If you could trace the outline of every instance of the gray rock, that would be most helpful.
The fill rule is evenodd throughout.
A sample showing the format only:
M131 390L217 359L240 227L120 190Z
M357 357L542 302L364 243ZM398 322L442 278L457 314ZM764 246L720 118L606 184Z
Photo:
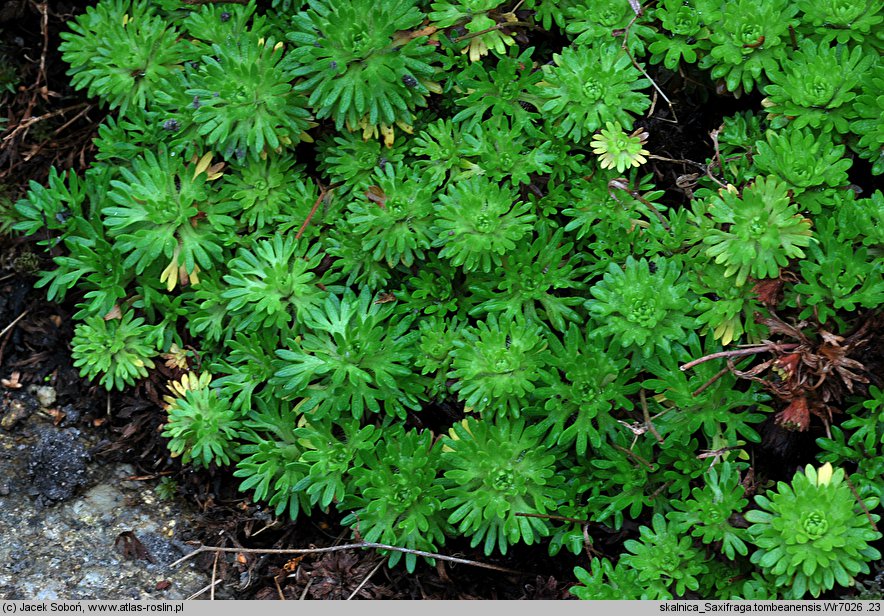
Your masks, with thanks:
M72 497L78 488L85 483L87 449L76 437L78 433L73 430L58 431L52 428L45 428L40 431L40 438L31 451L28 468L34 493L40 498L43 504L66 500Z
M101 465L86 456L97 440L97 436L77 430L60 430L32 415L11 433L0 430L0 553L0 599L185 599L209 584L208 576L187 564L174 571L167 566L191 550L177 536L179 529L191 528L195 513L184 504L158 501L153 491L154 482L125 480L138 473L129 465ZM123 533L134 538L150 556L149 560L124 554L118 539ZM158 584L167 580L172 583L163 590L157 590ZM218 587L216 597L230 596Z

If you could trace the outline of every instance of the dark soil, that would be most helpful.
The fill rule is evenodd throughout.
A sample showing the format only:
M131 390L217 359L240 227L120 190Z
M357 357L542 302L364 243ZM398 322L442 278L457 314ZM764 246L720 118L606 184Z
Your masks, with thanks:
M15 321L0 337L0 416L7 431L34 412L17 391L35 385L50 385L56 392L54 423L74 429L100 431L104 442L92 452L83 451L66 432L48 431L31 453L34 494L48 502L67 499L79 487L87 461L120 460L132 464L147 481L169 476L178 483L178 497L194 501L203 512L199 524L186 529L179 539L237 548L298 548L347 542L349 534L337 515L318 515L292 523L276 519L260 505L250 504L237 489L238 481L227 471L194 472L170 458L157 430L163 421L160 400L170 373L162 366L151 378L121 396L109 396L78 376L70 361L71 305L46 302L43 290L33 290L37 272L49 264L34 238L0 237L0 331ZM371 577L356 593L357 598L432 599L566 599L576 565L588 566L587 554L548 556L545 546L513 546L507 556L486 556L463 540L451 540L443 553L522 572L515 574L446 563L433 568L421 562L414 574L378 566L382 557L371 552L344 551L298 558L254 553L229 554L217 560L217 575L235 596L246 599L348 598L366 578ZM98 104L70 88L58 50L58 35L78 4L51 0L44 14L34 0L10 0L0 10L1 52L18 74L15 94L0 94L8 122L0 138L0 188L12 202L26 192L29 181L44 182L51 166L82 171L90 162L96 130L105 113ZM755 100L718 96L713 85L671 74L653 76L668 89L680 121L672 124L670 108L658 103L656 115L644 122L652 136L649 149L669 158L702 161L713 155L709 132L720 125L722 117L758 105ZM788 433L771 422L764 426L764 442L757 449L757 474L778 480L813 459L815 432ZM655 178L673 203L685 202L684 192L674 185L678 176L697 170L680 163L654 162ZM603 554L616 555L625 537L636 529L628 526L620 533L593 530L594 548ZM460 409L440 404L410 421L449 424ZM215 562L213 554L202 554L197 561L210 572ZM57 474L43 474L49 459Z
M40 439L32 449L28 466L32 484L39 499L44 503L67 500L76 493L77 489L85 484L86 466L88 453L85 448L70 431L45 430L40 435Z

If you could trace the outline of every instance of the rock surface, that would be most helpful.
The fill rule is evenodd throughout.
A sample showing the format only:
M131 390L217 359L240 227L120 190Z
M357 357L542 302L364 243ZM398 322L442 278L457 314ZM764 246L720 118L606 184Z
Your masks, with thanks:
M167 566L192 549L178 540L176 529L186 528L193 515L184 504L159 502L153 489L154 482L127 480L137 472L129 465L99 464L88 455L97 437L77 429L57 427L37 410L10 430L0 428L0 599L50 600L55 599L185 599L209 584L208 578L188 564L174 571ZM39 407L52 397L46 391L37 399L19 391L12 395L0 391L0 417L23 405Z

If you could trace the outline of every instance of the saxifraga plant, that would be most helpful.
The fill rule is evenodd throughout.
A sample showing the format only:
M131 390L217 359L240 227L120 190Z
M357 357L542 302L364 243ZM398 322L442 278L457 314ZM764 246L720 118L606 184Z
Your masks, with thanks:
M842 187L848 184L848 170L853 162L844 156L845 146L834 144L831 132L825 131L820 134L807 128L798 128L797 124L793 123L778 131L767 130L764 141L756 142L755 146L757 153L754 159L755 165L762 174L774 174L788 184L794 195L799 195L818 187ZM810 209L807 197L800 201L805 208Z
M657 4L654 15L661 22L662 32L656 34L648 49L652 54L651 61L654 65L661 61L667 69L676 70L681 60L690 65L696 63L700 55L705 53L710 47L709 37L710 29L707 24L716 19L716 11L709 12L709 3L704 0L664 0Z
M236 329L248 331L269 328L275 328L285 332L293 321L309 308L320 305L326 294L317 286L316 276L312 271L320 264L319 244L315 243L308 248L303 241L299 244L291 236L284 238L278 234L271 240L262 240L240 249L230 264L232 273L223 277L227 287L222 294Z
M599 339L609 335L622 348L647 358L656 350L666 354L671 353L673 344L678 345L691 328L693 320L688 316L692 310L694 300L687 283L681 275L681 266L677 261L662 259L654 260L654 272L646 259L636 260L630 256L623 267L615 263L611 264L603 278L590 289L593 299L587 300L586 306L598 327L593 327L592 336Z
M89 96L97 96L106 101L111 109L119 108L119 113L124 116L129 109L143 109L170 76L181 68L186 48L179 39L179 33L153 12L148 3L128 0L104 0L86 11L69 24L71 31L61 33L62 42L59 47L64 61L70 64L71 85L78 89L86 88Z
M529 413L540 417L539 426L550 428L546 439L560 446L573 447L578 456L585 456L593 448L598 448L617 423L611 412L617 410L632 411L633 403L629 396L638 390L639 384L629 382L635 375L628 362L614 351L604 348L598 340L588 341L577 324L570 324L563 337L563 345L555 335L549 338L552 363L560 377L554 379L537 393L546 401L542 409L529 408Z
M362 464L362 457L376 447L380 432L374 425L360 426L358 420L346 420L336 424L328 421L316 422L306 422L304 426L299 427L294 431L304 449L301 460L309 464L310 469L304 484L300 486L305 489L311 505L319 505L324 511L333 503L341 503L347 494L352 493L352 484L353 475Z
M880 48L880 43L876 43L875 29L884 19L880 3L875 0L798 0L798 5L803 13L799 27L799 31L823 43L836 42L842 44L850 42L866 43L870 46Z
M748 553L746 530L735 526L731 522L733 514L742 512L748 502L744 489L740 482L740 474L736 465L728 462L710 467L706 474L704 486L693 488L690 499L672 501L676 510L667 514L668 520L681 532L689 532L707 545L714 542L721 542L723 554L730 559L735 559L737 554L745 557Z
M359 455L365 464L351 471L356 489L344 506L353 510L342 522L351 526L366 541L399 546L414 550L434 552L445 543L445 533L450 528L445 520L442 500L445 495L440 476L441 464L440 454L441 446L434 441L429 431L404 430L400 425L390 430L377 446L365 450ZM392 551L389 558L390 567L404 559L408 571L413 572L417 563L417 554Z
M470 62L476 62L493 50L501 56L506 54L507 46L515 44L515 39L500 28L498 22L490 15L504 3L500 0L444 0L431 3L432 10L428 16L437 28L448 28L455 27L457 31L464 32L465 43L461 45L460 36L451 41L455 47L462 46L461 53L468 54ZM507 19L507 15L500 15L504 25Z
M639 91L651 85L632 64L626 52L612 45L595 44L565 48L561 54L553 54L555 66L544 66L545 97L547 101L541 111L559 116L558 134L578 142L602 127L605 122L618 122L624 126L632 125L632 114L642 113L650 104L649 96Z
M668 522L662 514L654 514L651 526L641 526L639 540L628 540L623 544L627 551L620 557L624 564L637 572L637 579L644 586L649 597L657 600L670 599L675 596L683 597L688 590L698 590L700 583L699 578L706 570L705 559L702 553L694 546L690 537L682 534Z
M239 489L253 493L256 500L267 501L277 517L285 512L291 520L296 520L300 511L310 512L310 501L306 491L302 489L308 483L309 465L300 459L306 448L301 444L295 433L296 426L291 405L271 396L256 398L256 403L242 423L244 443L236 450L240 458L234 476L243 479Z
M839 426L831 426L832 438L818 438L817 443L823 451L819 457L820 461L838 464L857 464L857 471L849 478L860 492L876 496L879 500L884 499L884 487L880 480L884 473L884 388L872 386L869 390L870 399L852 404L847 410L848 418Z
M792 122L797 127L809 126L826 131L834 130L840 133L848 133L850 121L857 117L851 102L855 99L860 84L874 61L874 56L863 53L862 47L830 46L805 39L801 42L798 50L782 70L769 73L771 84L765 88L769 103L767 110L772 117L772 127L778 128Z
M787 266L790 258L805 257L803 249L813 241L810 221L799 214L797 207L791 203L787 186L772 177L760 177L739 195L736 191L721 190L708 209L716 226L703 237L703 243L709 245L704 252L726 267L725 276L736 275L736 285L743 285L750 275L757 279L777 277L781 267Z
M786 57L790 40L789 29L798 24L795 18L798 8L796 3L789 0L738 0L730 2L720 2L716 0L704 0L699 8L704 13L717 11L716 20L710 24L711 49L699 62L700 68L711 68L712 78L723 78L728 90L732 92L750 92L780 70L780 62Z
M538 323L520 317L514 318L499 317L493 313L474 327L463 328L460 336L453 340L452 369L447 376L456 381L451 387L466 406L489 419L495 415L518 417L538 385L549 379L547 345L542 326Z
M140 274L164 256L168 264L158 278L173 290L180 279L197 282L199 269L209 269L221 258L222 249L235 222L229 214L234 206L228 201L220 200L206 185L218 176L203 160L191 169L161 145L157 155L150 151L132 161L132 168L120 168L121 180L111 180L110 200L115 204L103 209L104 222L119 249L126 255L123 267L133 267L136 274Z
M539 115L539 110L543 103L541 96L542 88L538 85L542 77L542 73L534 70L532 58L533 48L527 48L517 55L511 47L509 54L498 58L496 66L490 67L484 63L474 63L458 74L457 79L458 86L465 94L456 101L462 109L452 118L452 122L462 122L464 127L468 129L491 117L506 116L510 118L513 126L520 127L524 126Z
M452 435L443 439L445 446L442 457L448 497L443 504L450 512L447 522L457 525L460 532L471 537L472 547L482 544L486 556L496 548L505 555L508 546L520 542L531 544L550 533L550 522L542 517L520 516L516 514L544 514L555 510L565 491L561 490L562 478L554 472L555 453L540 444L542 433L535 428L527 427L524 420L513 420L503 417L492 423L487 420L466 420L453 426Z
M181 456L183 463L193 462L197 466L207 467L211 464L228 465L237 460L236 450L242 425L236 411L231 407L230 402L218 389L210 387L211 376L207 371L199 375L192 373L185 374L180 380L171 384L174 395L166 398L168 405L168 419L162 435L170 439L168 446L173 457Z
M577 35L573 42L577 45L592 44L598 41L605 41L616 35L619 44L621 38L625 38L624 45L635 57L644 55L647 40L653 36L654 30L647 23L647 13L637 15L633 8L615 0L573 0L562 9L566 20L566 32Z
M80 375L91 379L100 376L99 383L109 391L113 389L123 390L126 386L133 385L136 379L148 377L148 370L154 367L153 359L157 354L157 349L145 342L153 326L146 324L142 318L134 316L131 311L126 311L118 318L106 319L98 315L88 317L84 322L77 325L71 342L73 365L80 370Z
M431 91L438 91L438 86L433 82L436 48L428 44L426 36L410 36L407 32L420 24L424 16L413 0L376 0L330 1L311 2L309 10L297 14L293 20L295 30L287 36L297 46L289 55L293 77L299 78L294 88L298 92L309 93L308 100L318 118L332 118L338 130L345 127L352 132L361 128L366 135L381 130L390 146L393 142L392 127L397 124L410 130L415 109L426 104L426 99Z
M288 348L277 350L276 371L271 382L286 398L305 397L307 401L302 409L315 419L336 418L348 413L359 419L366 410L375 413L383 412L392 417L403 417L408 409L418 409L423 392L422 380L412 371L413 343L418 335L408 319L389 324L393 307L375 303L366 289L357 297L349 288L341 297L330 293L321 306L305 306L302 320L308 331L303 335L288 340Z
M432 223L434 186L400 165L387 164L383 170L379 169L372 178L376 183L365 191L363 195L354 195L348 218L354 233L363 238L363 249L377 261L384 261L391 269L397 265L412 266L416 260L422 261L433 239L431 227Z
M539 227L537 238L528 246L503 258L503 266L489 279L479 275L470 278L470 288L477 303L470 311L471 315L487 313L499 313L509 319L520 315L531 321L547 320L554 329L562 331L566 328L566 322L575 322L580 318L574 308L583 302L578 293L583 286L579 280L585 269L581 264L584 255L573 251L573 243L564 241L562 229L552 233L547 227Z
M207 145L217 149L227 158L243 159L247 152L255 159L267 149L275 149L298 142L302 133L308 126L309 113L306 109L306 99L294 91L290 83L291 77L283 68L285 64L283 42L275 43L249 31L223 44L213 44L212 55L203 55L199 71L194 77L194 86L186 91L187 95L192 96L193 118Z
M450 184L448 194L439 195L434 226L436 236L432 246L440 247L439 256L447 259L455 266L462 266L465 271L478 270L489 273L493 266L501 266L503 254L516 248L517 244L531 229L536 217L531 212L530 204L516 201L514 192L479 176L466 181Z
M851 124L851 130L854 134L859 136L859 140L852 146L862 158L871 160L872 172L877 175L884 173L884 123L880 122L880 110L884 105L884 64L879 64L870 70L869 74L861 85L860 93L854 100L853 105L855 117Z
M599 155L601 169L609 169L616 168L618 173L623 173L627 168L639 166L647 162L647 156L651 153L643 147L649 135L641 128L628 135L623 130L619 123L606 122L606 127L593 137L591 144L594 153Z
M806 321L807 336L852 336L884 299L881 266L883 194L867 191L865 171L882 167L880 4L864 0L658 0L637 13L621 0L311 0L184 7L181 0L98 0L62 39L75 85L111 109L98 131L91 169L64 174L51 170L46 188L35 182L16 206L15 229L29 234L55 269L36 278L53 299L74 301L74 365L104 388L122 389L153 373L158 354L186 376L171 386L165 435L173 454L193 465L232 469L250 506L293 519L313 509L342 516L355 537L432 553L462 537L492 554L539 541L550 554L605 551L575 573L583 583L573 593L588 598L692 597L766 599L828 593L845 581L866 584L878 546L873 528L884 470L880 383L857 381L850 398L826 403L849 414L831 416L831 437L818 440L820 462L846 465L866 513L836 472L797 477L791 486L755 485L761 511L750 512L748 469L768 478L767 462L746 466L750 453L768 448L760 427L772 405L760 385L727 372L717 355L736 342L783 344L768 314ZM686 162L674 190L659 181L682 152L659 149L673 110L690 137L679 101L656 99L665 92L711 96L710 75L720 98L758 90L710 136L715 151L701 170ZM765 358L727 354L736 372L753 370ZM390 551L389 564L422 567L419 555ZM635 169L652 159L659 176ZM857 359L874 371L874 355Z
M754 497L760 508L743 514L752 525L748 530L751 541L758 547L750 559L775 579L787 598L800 599L808 593L815 597L837 585L850 586L857 574L870 572L868 563L880 558L882 554L869 544L881 538L881 534L872 528L880 516L870 513L878 504L877 498L865 499L861 508L846 482L843 468L835 469L828 463L817 469L810 465L794 476L791 484L779 482L775 491Z

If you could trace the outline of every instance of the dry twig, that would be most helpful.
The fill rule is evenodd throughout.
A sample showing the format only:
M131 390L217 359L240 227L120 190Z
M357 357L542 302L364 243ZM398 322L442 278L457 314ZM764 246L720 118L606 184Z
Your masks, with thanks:
M8 332L10 332L15 325L30 312L26 310L23 312L0 332L0 337L4 336ZM1 347L0 345L0 365L2 365L2 351L6 345L6 340L5 338Z
M750 355L766 352L791 350L800 346L796 343L777 344L777 343L769 342L763 345L753 346L749 348L726 351L716 352L691 361L681 366L680 370L685 371L695 366L710 360L720 358L726 358Z
M352 600L354 596L358 593L380 567L384 563L382 558L377 564L366 576L360 583L352 592L346 599L347 601Z
M347 544L321 548L266 549L257 548L217 547L201 545L193 551L170 565L173 568L202 553L216 552L237 553L270 554L290 555L295 554L309 554L324 553L355 549L375 549L388 550L467 565L512 574L523 575L523 572L482 562L418 550L370 542L362 542L351 544Z
M677 116L671 101L657 84L650 76L637 62L628 48L628 38L631 27L642 13L642 8L640 5L636 11L635 5L633 5L634 16L624 30L623 36L624 38L621 48L625 51L634 67L637 69L650 81L654 88L666 102L674 119L658 118L659 120L669 122L675 124L679 123Z
M295 239L299 240L315 214L319 206L324 199L334 188L338 187L342 183L338 182L325 187L320 186L320 192L304 222L296 234Z
M645 393L644 389L640 389L639 392L643 416L646 428L654 435L659 444L664 445L664 440L653 425L650 417Z

